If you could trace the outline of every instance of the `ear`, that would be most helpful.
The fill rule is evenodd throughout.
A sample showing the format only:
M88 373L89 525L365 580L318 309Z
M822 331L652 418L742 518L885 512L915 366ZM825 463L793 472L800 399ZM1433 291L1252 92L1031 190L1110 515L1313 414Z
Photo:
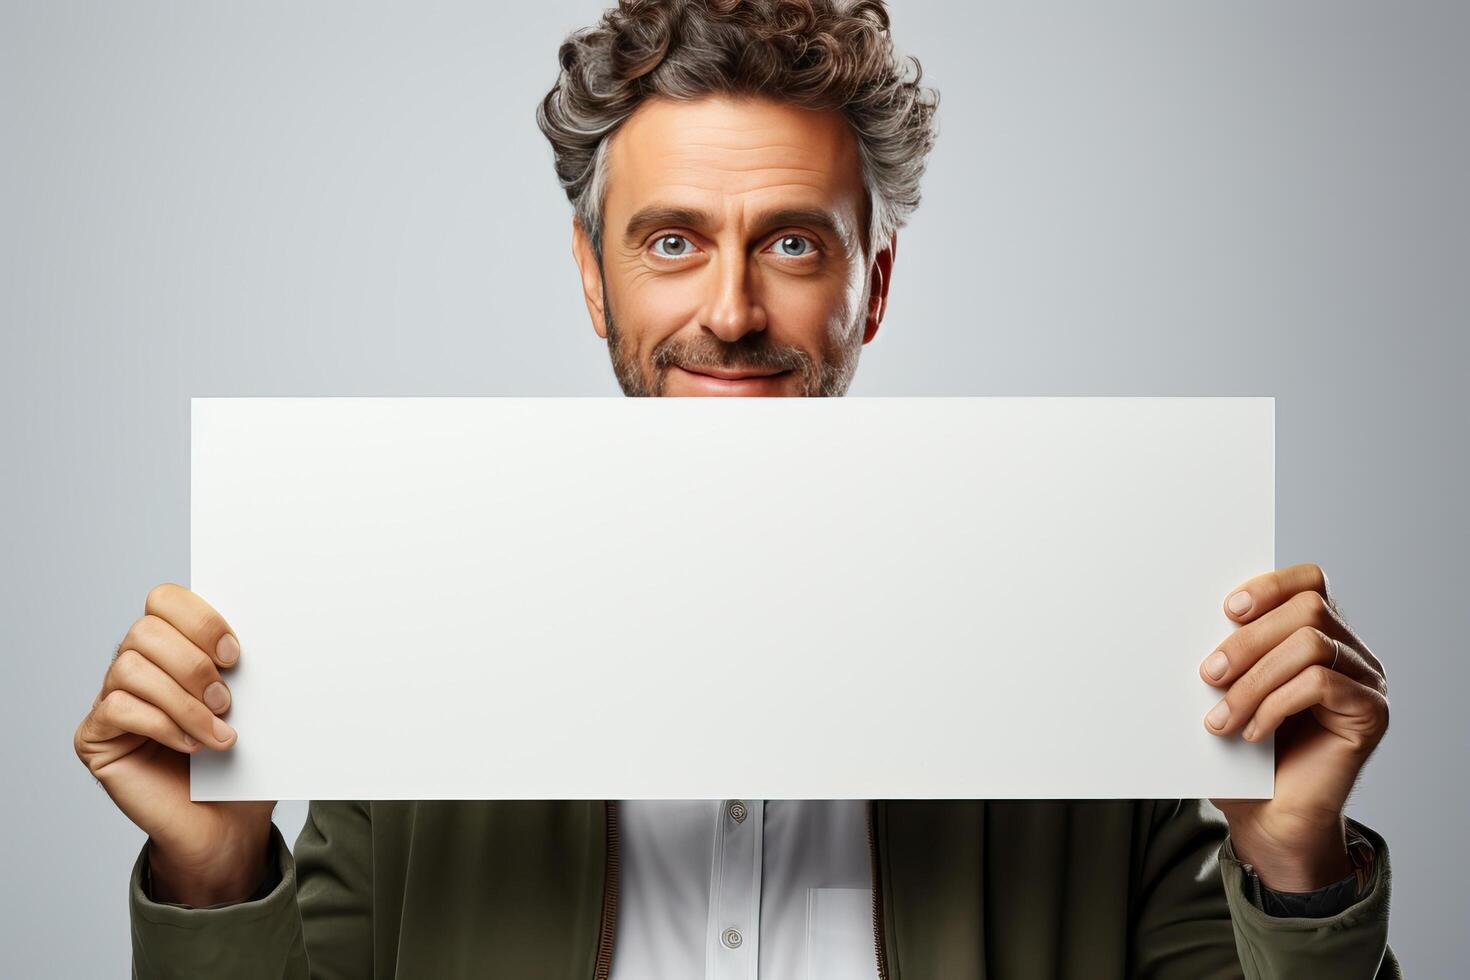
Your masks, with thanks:
M867 317L864 327L863 343L867 344L873 340L877 333L887 306L887 299L891 278L892 267L896 256L896 232L889 240L886 246L875 254L870 271L870 292L868 300Z
M578 266L588 310L594 329L600 338L607 339L607 332L603 304L602 270L593 250L591 241L575 215L572 219L572 254Z

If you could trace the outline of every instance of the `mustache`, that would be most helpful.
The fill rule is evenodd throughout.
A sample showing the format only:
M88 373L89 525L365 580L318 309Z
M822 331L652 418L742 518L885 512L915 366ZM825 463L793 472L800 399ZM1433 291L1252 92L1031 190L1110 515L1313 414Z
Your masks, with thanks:
M734 342L725 342L707 334L690 337L672 336L659 343L651 353L650 360L657 377L657 386L661 391L667 367L674 366L688 369L711 368L734 371L746 370L764 372L798 371L809 387L813 376L813 361L806 351L796 346L774 344L762 333L751 333Z

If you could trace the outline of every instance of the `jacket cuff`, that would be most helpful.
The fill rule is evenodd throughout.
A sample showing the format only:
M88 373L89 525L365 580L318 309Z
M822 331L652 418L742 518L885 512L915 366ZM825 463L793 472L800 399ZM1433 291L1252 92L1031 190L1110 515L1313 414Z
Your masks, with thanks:
M248 901L199 907L152 900L148 890L148 851L146 842L132 868L130 883L130 911L134 978L212 977L227 978L266 977L278 978L305 975L292 964L294 950L302 948L302 930L296 895L295 863L278 828L272 823L270 869L264 887Z
M1342 879L1321 888L1304 892L1277 891L1265 886L1248 864L1243 866L1245 873L1244 889L1248 900L1274 917L1293 917L1326 918L1344 911L1366 895L1376 880L1376 856L1372 843L1348 826L1345 834L1349 857L1354 870Z
M1362 897L1338 913L1320 918L1272 916L1250 900L1248 890L1255 877L1247 873L1247 866L1238 860L1228 837L1219 848L1219 863L1233 924L1239 957L1248 978L1281 978L1302 976L1375 977L1386 957L1391 871L1387 844L1379 834L1349 818L1347 826L1371 843L1375 856L1372 881Z

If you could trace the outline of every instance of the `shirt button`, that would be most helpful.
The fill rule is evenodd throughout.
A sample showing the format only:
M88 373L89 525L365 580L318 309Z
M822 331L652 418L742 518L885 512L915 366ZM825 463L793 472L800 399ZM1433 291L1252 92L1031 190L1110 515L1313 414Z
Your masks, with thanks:
M747 816L748 812L747 805L742 801L736 800L730 802L727 807L728 816L737 824L743 823Z
M724 945L731 949L737 948L742 944L743 938L740 932L733 928L728 928L723 933L721 938Z

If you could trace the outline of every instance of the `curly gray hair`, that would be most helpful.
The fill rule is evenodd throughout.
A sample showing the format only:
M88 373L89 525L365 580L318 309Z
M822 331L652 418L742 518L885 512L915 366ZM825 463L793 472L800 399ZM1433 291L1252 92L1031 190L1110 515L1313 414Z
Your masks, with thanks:
M768 96L809 109L841 111L856 134L867 201L867 254L871 256L920 204L920 181L936 136L937 90L921 85L922 69L916 57L900 57L893 48L884 0L622 0L595 25L572 33L559 48L560 76L537 108L537 124L552 145L558 178L600 262L608 137L648 98L660 96L683 101L718 94Z

